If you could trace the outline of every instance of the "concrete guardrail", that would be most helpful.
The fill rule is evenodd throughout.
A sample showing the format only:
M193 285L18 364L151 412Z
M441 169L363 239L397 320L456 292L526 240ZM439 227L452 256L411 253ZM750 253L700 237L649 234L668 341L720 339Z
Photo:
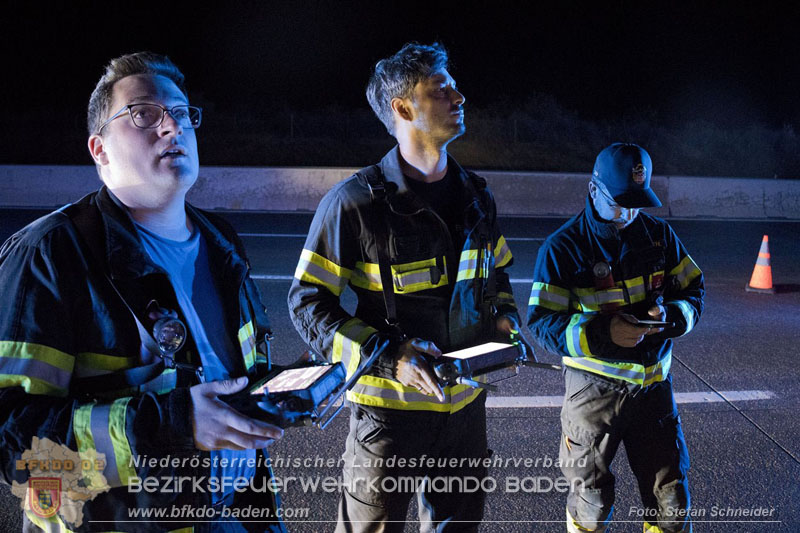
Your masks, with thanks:
M189 194L189 200L199 207L213 209L282 211L313 211L324 193L355 170L351 168L281 168L201 167L198 182ZM687 218L702 217L800 220L800 180L776 180L708 177L654 176L653 187L665 206L647 211L659 216ZM519 172L485 171L478 173L487 179L496 199L499 212L505 215L554 216L570 216L582 208L590 173ZM94 166L40 166L0 165L0 207L56 207L75 200L100 186Z

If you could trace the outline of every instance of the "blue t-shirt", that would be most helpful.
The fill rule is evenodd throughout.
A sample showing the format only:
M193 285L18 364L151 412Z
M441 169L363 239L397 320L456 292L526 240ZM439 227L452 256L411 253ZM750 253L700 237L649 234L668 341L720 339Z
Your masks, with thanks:
M154 263L165 270L175 291L176 296L190 334L198 350L204 373L204 381L217 381L227 379L232 375L239 376L244 375L244 367L240 349L227 334L224 326L226 322L225 311L217 280L212 275L205 239L196 227L187 241L176 241L163 238L136 223L142 245ZM212 464L210 476L232 481L238 478L251 479L255 474L255 450L219 450L210 452ZM215 503L234 490L230 486L225 492L215 493L211 500ZM227 462L228 467L221 467Z

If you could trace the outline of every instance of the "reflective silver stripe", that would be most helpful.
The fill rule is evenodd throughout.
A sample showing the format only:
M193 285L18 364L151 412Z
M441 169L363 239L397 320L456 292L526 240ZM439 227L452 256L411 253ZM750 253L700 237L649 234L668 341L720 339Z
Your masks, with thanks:
M382 284L381 279L379 273L369 273L358 268L353 270L352 276L353 278L353 283L358 286L359 285L357 282L359 277L362 281L363 279L362 285L365 284L374 285L376 290L382 290Z
M681 287L683 288L688 285L687 280L689 277L693 275L696 271L699 272L699 268L694 262L691 257L687 255L680 263L685 263L682 269L674 274L676 278L679 282Z
M109 419L111 404L100 404L93 407L91 413L91 431L97 452L105 454L105 466L103 473L108 483L112 487L118 487L122 485L117 468L117 464L115 451L111 437L109 427Z
M645 295L646 291L644 284L638 284L628 287L628 294L632 301L634 296Z
M770 266L770 259L768 258L763 258L759 256L757 259L756 265L765 266Z
M418 392L405 392L362 384L357 382L352 391L355 393L386 399L396 399L407 403L412 402L423 402L439 404L446 404L450 403L446 396L444 402L441 402L434 396Z
M7 374L25 376L43 380L54 385L68 390L71 379L72 373L37 359L29 358L0 357L0 374Z
M585 358L581 358L579 361L581 366L602 372L608 374L613 374L622 378L627 378L634 381L641 381L644 374L637 371L608 366L600 364Z
M569 302L569 298L561 295L557 294L544 290L536 289L532 290L530 298L537 298L542 301L546 301L551 302L557 304L565 309L568 307Z
M450 404L456 405L461 402L465 400L470 396L476 393L476 389L472 388L468 388L452 396L451 397Z
M346 278L339 277L318 265L304 258L302 256L298 262L297 271L306 272L324 283L333 287L338 287L339 292L340 294L347 282Z
M416 283L423 283L428 282L433 284L431 273L429 268L423 271L404 274L406 273L397 273L394 277L395 283L400 289Z
M471 258L464 260L459 261L459 271L472 270L476 269L478 262L477 258Z
M369 326L364 323L359 321L345 328L340 333L342 337L342 349L341 360L348 372L348 378L351 373L349 371L351 367L351 361L355 356L360 364L360 350L361 344L353 339L357 339ZM354 373L356 368L352 368Z

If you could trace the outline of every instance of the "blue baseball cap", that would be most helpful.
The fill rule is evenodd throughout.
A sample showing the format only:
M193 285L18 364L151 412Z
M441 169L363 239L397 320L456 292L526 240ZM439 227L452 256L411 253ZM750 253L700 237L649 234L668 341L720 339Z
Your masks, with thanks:
M648 152L636 144L614 143L600 152L596 159L593 171L593 178L603 184L613 198L620 206L628 208L655 207L661 207L662 203L650 187L652 172L652 162Z

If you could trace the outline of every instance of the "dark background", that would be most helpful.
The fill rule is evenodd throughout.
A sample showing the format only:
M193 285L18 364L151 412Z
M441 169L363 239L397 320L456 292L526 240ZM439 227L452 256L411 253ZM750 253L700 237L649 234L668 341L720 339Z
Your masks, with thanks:
M0 21L4 74L0 120L0 164L87 164L85 110L89 95L109 58L142 48L168 54L185 72L192 101L206 109L200 137L201 161L207 165L362 166L378 158L392 142L367 105L363 90L372 65L410 40L441 41L450 49L453 75L466 97L467 134L451 148L464 164L481 168L588 171L597 151L617 140L638 142L651 150L656 173L800 178L800 136L794 131L800 118L800 68L799 7L767 2L638 2L617 0L598 2L519 3L292 1L227 2L223 8L169 2L118 4L78 2L5 4Z

